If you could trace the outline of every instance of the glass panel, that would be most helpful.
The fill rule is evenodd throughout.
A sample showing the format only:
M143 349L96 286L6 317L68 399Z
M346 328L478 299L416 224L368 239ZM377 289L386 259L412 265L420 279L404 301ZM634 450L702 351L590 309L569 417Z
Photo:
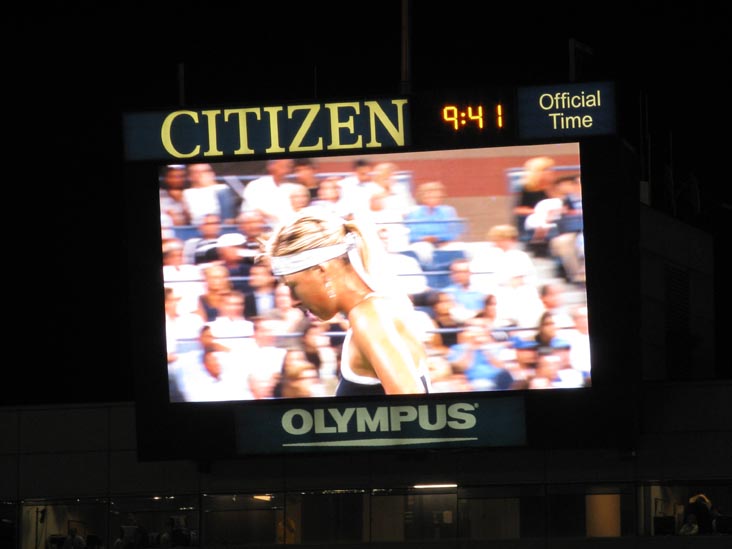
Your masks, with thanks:
M457 495L454 490L452 493L414 493L407 495L405 502L405 540L410 541L453 539L457 536Z
M510 486L498 486L494 487L476 487L466 488L459 491L458 511L459 515L459 537L463 539L510 539L543 537L545 529L545 500L542 488L533 486L522 487Z
M719 535L732 533L728 509L732 509L732 483L703 484L603 485L572 484L558 485L450 487L421 490L413 488L362 490L336 490L284 493L130 497L60 501L26 500L19 505L0 501L1 545L13 547L21 540L23 547L60 548L73 528L89 547L162 546L192 546L223 547L257 545L354 543L400 543L447 540L495 540L616 537L640 535L677 535L690 513L696 508L699 533Z
M203 516L203 547L225 547L250 544L271 544L294 543L295 524L291 519L287 525L284 520L286 499L283 494L262 493L256 494L205 495L202 500Z
M18 526L17 522L19 506L13 502L0 501L0 547L5 548L16 548L18 532Z
M21 540L32 540L34 547L45 547L49 549L61 549L68 536L74 536L77 544L82 544L91 549L97 549L105 545L108 529L108 522L107 518L108 508L107 500L95 498L91 499L79 499L58 501L30 500L24 502L21 511Z
M587 537L621 537L621 499L620 494L587 494L585 498L586 533Z
M500 499L481 499L461 500L459 504L459 529L461 538L470 539L519 539L521 526L520 513L521 506L519 498L508 498Z
M116 547L183 546L199 546L199 526L198 497L193 495L175 496L119 497L110 501L110 546Z
M394 492L387 490L377 490L372 493L370 501L370 533L372 542L401 542L405 540L406 509L406 495L402 492Z
M671 484L654 484L641 487L639 516L639 531L641 535L661 536L679 534L683 532L697 532L691 535L703 535L732 534L732 483L717 483Z
M565 494L557 493L547 495L546 503L547 509L547 535L552 538L559 537L585 537L586 533L586 518L585 495L573 493Z
M393 542L453 539L458 535L457 489L455 487L431 488L424 489L376 489L372 491L370 503L370 530L372 542Z
M631 485L555 485L547 487L547 531L549 537L618 537L626 535L634 535L635 527L633 518L635 514L634 491Z
M368 494L361 490L351 491L335 491L317 492L301 494L301 518L300 527L301 531L300 542L305 543L342 542L368 542L368 529L364 527L365 510L368 509Z

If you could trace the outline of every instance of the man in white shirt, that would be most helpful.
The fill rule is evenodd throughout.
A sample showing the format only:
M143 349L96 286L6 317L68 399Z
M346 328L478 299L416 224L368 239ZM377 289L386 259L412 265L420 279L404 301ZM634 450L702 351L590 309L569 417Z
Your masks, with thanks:
M241 212L255 210L261 212L270 227L276 226L294 213L290 197L293 190L297 189L296 184L288 181L293 168L293 163L291 159L275 159L267 161L267 168L268 174L250 181L244 188Z
M386 257L389 263L388 267L391 271L389 274L394 276L399 287L399 290L413 298L426 293L430 291L427 278L416 256L396 251L389 251L388 248ZM388 246L388 230L384 227L380 227L377 232L384 243L385 247Z
M244 355L250 351L255 344L253 339L254 333L254 323L244 317L245 303L245 294L235 290L227 294L223 300L220 314L209 325L215 340L229 348L232 352L236 352L244 361Z
M210 164L202 163L188 165L187 172L190 186L183 191L183 199L191 218L191 223L195 225L199 225L207 214L214 214L220 217L222 215L221 204L219 198L219 193L227 188L226 185L217 181L215 172Z
M184 243L179 239L172 239L163 243L163 264L162 268L165 285L174 288L176 292L183 300L178 307L178 311L185 312L195 311L198 306L198 297L206 290L203 276L200 266L186 263L184 259Z
M350 219L357 215L359 211L369 210L369 201L373 191L369 189L372 182L372 163L367 159L361 158L354 161L352 174L344 177L339 181L340 189L340 200L342 209L345 217Z
M587 384L591 377L591 356L589 332L588 317L588 308L585 306L578 306L572 310L572 317L574 321L574 329L567 330L563 330L561 336L571 345L569 353L569 362L572 368L581 371Z
M180 377L181 384L180 388L186 402L206 402L244 400L251 400L253 395L249 386L249 373L246 366L233 361L230 352L207 350L200 353L191 353L199 357L197 364L188 364L185 369L185 374Z

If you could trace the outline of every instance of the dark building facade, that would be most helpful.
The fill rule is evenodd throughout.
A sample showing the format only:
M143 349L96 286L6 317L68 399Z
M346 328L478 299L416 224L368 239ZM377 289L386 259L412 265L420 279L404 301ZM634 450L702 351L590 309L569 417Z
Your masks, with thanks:
M12 548L61 547L72 527L84 537L87 547L135 546L256 547L283 544L354 547L665 547L729 547L732 503L732 383L721 374L715 351L713 242L707 234L641 204L640 212L641 366L638 382L629 382L626 397L611 404L618 407L617 417L628 436L602 438L580 431L571 441L565 426L555 426L562 439L537 447L431 451L348 453L200 460L144 460L139 458L135 402L0 408L0 438L2 546ZM678 535L691 502L704 499L711 503L710 528L702 516L696 537Z

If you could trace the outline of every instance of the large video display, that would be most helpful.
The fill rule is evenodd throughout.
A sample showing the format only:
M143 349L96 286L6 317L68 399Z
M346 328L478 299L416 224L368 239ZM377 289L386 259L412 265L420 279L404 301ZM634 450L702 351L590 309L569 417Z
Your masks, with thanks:
M582 200L582 162L579 143L554 144L337 156L278 158L254 161L159 165L160 218L166 352L169 403L181 403L333 398L348 394L347 386L365 388L358 396L416 393L454 395L463 393L579 389L592 386L592 375L585 254L594 244L585 236ZM288 258L271 258L274 237L282 227L304 214L324 215L369 234L378 258L364 277L376 293L387 293L406 307L397 311L387 304L386 320L395 331L424 348L413 362L422 384L418 391L388 380L385 372L402 360L374 357L369 349L381 337L376 329L370 341L347 308L326 318L314 305L302 272L339 260L363 274L364 266L345 244L316 252L283 254ZM332 285L343 292L351 279L337 278ZM325 276L321 295L335 297Z

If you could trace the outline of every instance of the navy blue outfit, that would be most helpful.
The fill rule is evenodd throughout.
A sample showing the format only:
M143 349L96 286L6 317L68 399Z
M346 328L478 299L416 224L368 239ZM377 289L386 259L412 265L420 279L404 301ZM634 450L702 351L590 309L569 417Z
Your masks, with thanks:
M369 385L357 383L341 378L335 392L335 396L361 396L384 395L386 394L382 384L380 383ZM426 379L422 375L421 380L427 393L429 393L429 386Z

